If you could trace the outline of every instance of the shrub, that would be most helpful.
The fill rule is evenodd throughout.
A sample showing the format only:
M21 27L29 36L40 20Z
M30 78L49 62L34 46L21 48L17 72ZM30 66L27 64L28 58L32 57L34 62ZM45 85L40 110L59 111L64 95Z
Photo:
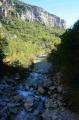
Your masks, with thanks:
M68 85L73 85L75 87L79 87L79 21L77 21L72 28L67 30L61 37L61 43L53 53L53 50L50 56L50 58L51 56L53 60L53 64L55 64L57 68L57 70L58 70L62 71L64 80L68 83L70 84Z

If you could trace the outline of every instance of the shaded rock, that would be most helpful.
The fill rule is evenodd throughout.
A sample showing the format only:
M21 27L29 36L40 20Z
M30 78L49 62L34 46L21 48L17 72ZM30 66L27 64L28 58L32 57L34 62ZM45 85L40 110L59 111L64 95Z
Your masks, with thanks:
M27 83L25 86L26 91L27 90L29 90L29 85Z
M52 118L53 112L48 110L46 110L42 115L43 119L48 120L54 120Z
M46 109L51 108L53 108L54 104L53 106L53 100L48 98L48 99L45 100L45 107Z
M45 89L43 87L39 86L38 89L38 91L42 94L46 93L45 92Z
M45 110L45 111L42 115L43 119L48 120L78 120L78 116L77 115L70 112L71 111L63 110L63 113L62 111L57 109L58 110L47 110L49 109Z
M60 93L63 93L64 91L63 87L64 86L60 85L57 87L57 91Z
M43 82L43 87L47 87L48 88L52 85L52 81L48 79L45 79Z
M13 78L16 80L20 79L20 77L19 73L16 73L16 76Z
M51 91L55 90L57 88L54 86L50 86L49 89Z
M28 112L29 111L31 110L31 109L34 105L35 101L34 97L30 96L29 95L26 99L24 106Z
M18 113L18 114L15 118L15 120L28 120L27 112L24 110L22 110L22 111Z

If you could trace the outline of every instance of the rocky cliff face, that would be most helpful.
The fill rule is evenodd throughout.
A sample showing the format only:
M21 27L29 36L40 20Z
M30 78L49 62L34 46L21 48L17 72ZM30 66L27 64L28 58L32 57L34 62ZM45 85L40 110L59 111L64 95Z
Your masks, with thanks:
M31 21L36 21L46 26L51 27L60 27L65 28L66 24L65 26L66 22L62 19L59 19L61 18L49 13L41 8L36 6L32 6L21 2L18 0L1 0L0 5L0 16L8 17L6 16L11 15L17 17L19 19L26 21L26 20ZM6 7L3 7L4 6Z

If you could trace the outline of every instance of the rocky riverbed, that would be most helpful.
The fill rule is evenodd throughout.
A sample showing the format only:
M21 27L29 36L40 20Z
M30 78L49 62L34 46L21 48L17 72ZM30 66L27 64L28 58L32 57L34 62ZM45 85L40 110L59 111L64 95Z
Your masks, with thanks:
M25 79L23 83L22 82L17 85L12 78L5 77L1 78L0 87L0 120L79 120L79 116L71 111L65 107L66 105L67 104L63 102L63 96L65 92L63 85L59 82L60 74L58 73L54 76L52 81L48 75L49 70L51 66L51 64L47 62L47 61L45 56L41 56L36 60L34 62L34 67L29 75L29 77ZM15 79L19 79L19 75L18 77L13 78Z

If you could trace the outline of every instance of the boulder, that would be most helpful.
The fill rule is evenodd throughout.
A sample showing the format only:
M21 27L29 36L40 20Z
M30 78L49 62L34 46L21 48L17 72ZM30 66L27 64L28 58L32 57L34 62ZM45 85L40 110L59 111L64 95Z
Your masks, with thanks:
M44 94L45 93L45 89L43 87L39 86L38 89L39 93Z

